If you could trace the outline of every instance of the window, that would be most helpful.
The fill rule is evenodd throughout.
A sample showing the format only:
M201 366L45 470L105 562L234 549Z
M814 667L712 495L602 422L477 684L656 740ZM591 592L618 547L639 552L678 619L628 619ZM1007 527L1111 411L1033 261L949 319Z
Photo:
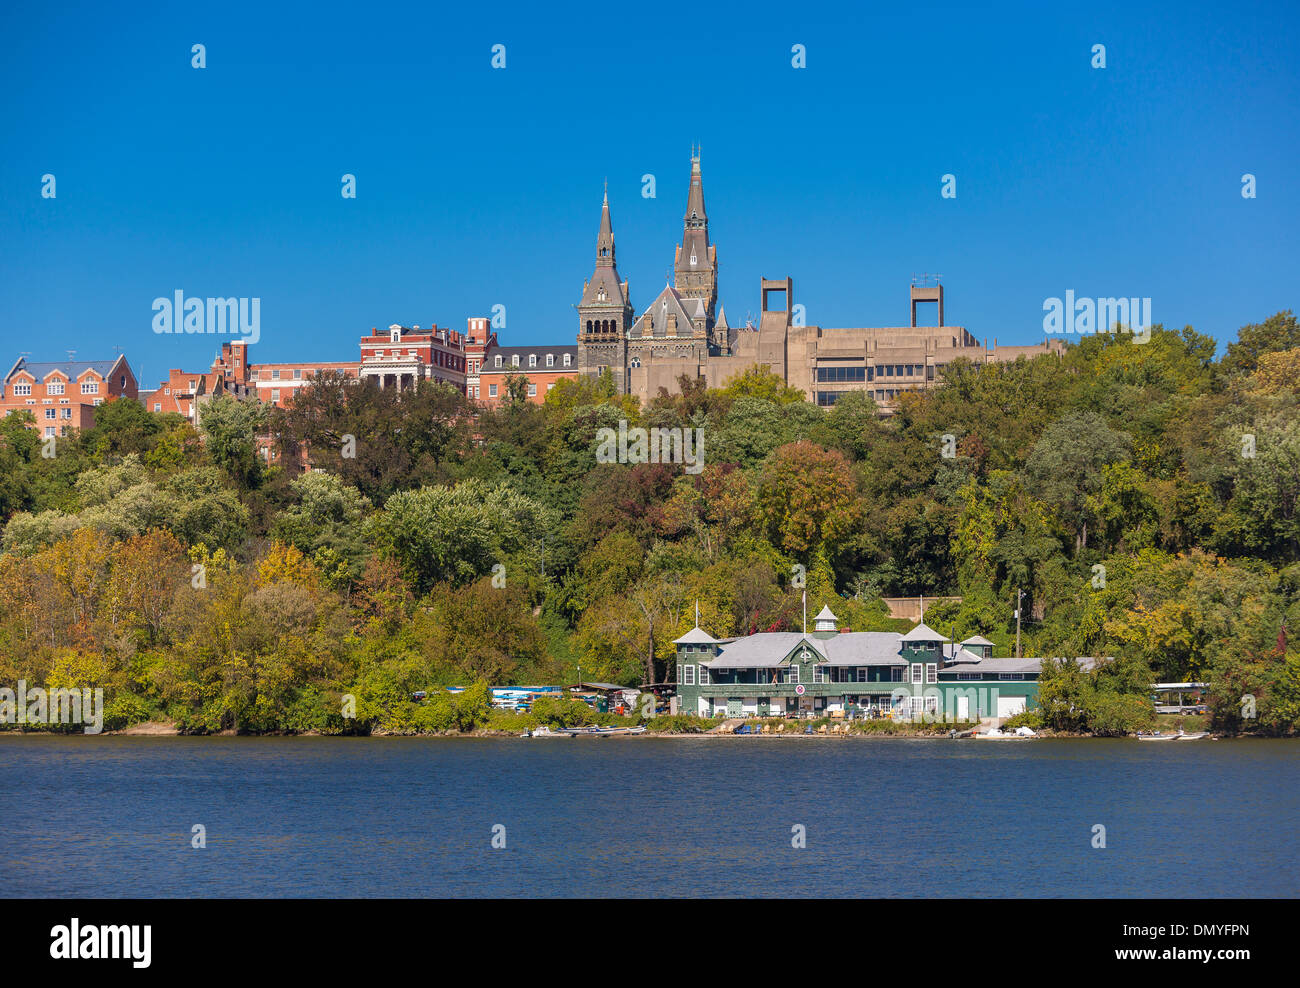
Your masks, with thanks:
M546 365L548 368L554 366L554 355L549 353L546 356Z
M548 392L554 388L555 384L555 382L549 382L547 385L547 390Z
M501 355L497 355L495 358L495 366L499 368L502 364L503 359Z
M796 664L791 664L788 671L789 675L788 682L795 684L799 684L799 666Z
M157 412L161 412L161 403L155 403L153 411Z
M820 665L814 665L814 683L822 683L828 681L824 667Z
M857 672L857 682L864 683L868 681L868 673L866 667L858 667Z
M695 685L695 666L691 664L684 665L685 678L683 684L687 686Z
M294 380L302 380L302 373L303 373L301 369L294 369L292 373Z
M66 407L59 410L61 414L60 417L64 419L71 419L72 415L72 411L70 407Z
M61 395L65 393L65 382L61 381L52 381L47 384L47 393L51 395Z
M866 368L860 366L832 365L817 368L817 381L822 382L865 382Z
M498 386L495 384L489 384L489 397L497 397L497 390Z
M99 390L98 380L84 380L81 384L81 394L97 394Z
M53 408L49 408L45 410L45 418L52 420L57 417L57 409Z
M32 391L32 387L31 383L16 383L14 386L14 395L31 395Z
M922 665L919 663L914 663L910 665L911 675L911 682L914 684L921 684L923 672Z
M704 686L709 684L709 668L702 664L699 667L699 685Z
M563 367L569 367L571 362L571 355L566 353L563 357Z
M537 358L535 354L529 354L528 366L531 368L535 368L537 365Z
M933 684L937 682L937 664L933 663L927 663L925 667L926 684Z
M518 353L511 356L511 366L515 367L519 367L520 362Z
M45 430L45 437L52 437L56 435L56 427L52 426L47 426Z
M280 399L280 389L271 389L271 399L272 403L277 403Z
M95 398L93 401L93 406L98 407L103 404L103 398Z
M535 397L537 394L537 385L531 382L528 387L528 395L531 397Z

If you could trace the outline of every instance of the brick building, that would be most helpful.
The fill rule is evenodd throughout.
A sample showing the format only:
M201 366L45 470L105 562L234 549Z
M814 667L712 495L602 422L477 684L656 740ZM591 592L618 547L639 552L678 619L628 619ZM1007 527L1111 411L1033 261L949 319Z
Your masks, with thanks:
M22 357L11 367L0 384L0 408L5 416L23 410L31 411L36 421L34 427L45 437L69 435L70 430L92 427L94 423L94 408L122 396L135 400L138 396L137 380L124 355L119 355L115 360L34 362Z
M536 403L544 402L546 395L559 379L576 379L578 375L578 347L570 345L535 345L527 346L492 347L487 349L483 363L478 372L479 403L488 407L498 405L507 395L506 380L511 373L526 378L526 392L529 400Z
M404 327L394 323L385 331L374 329L360 340L361 357L359 373L362 380L374 380L382 387L408 388L421 380L449 383L465 394L467 371L465 337L457 331L436 326L423 330L418 326Z

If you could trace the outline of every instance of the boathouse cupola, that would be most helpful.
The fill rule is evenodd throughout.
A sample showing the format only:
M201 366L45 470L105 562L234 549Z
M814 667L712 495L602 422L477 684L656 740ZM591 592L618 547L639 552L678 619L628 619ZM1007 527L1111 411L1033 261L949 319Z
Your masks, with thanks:
M700 628L698 623L693 629L675 641L679 655L684 657L689 655L699 658L715 655L718 641Z
M828 632L833 634L837 632L837 624L838 620L827 605L823 607L814 619L815 623L815 632Z

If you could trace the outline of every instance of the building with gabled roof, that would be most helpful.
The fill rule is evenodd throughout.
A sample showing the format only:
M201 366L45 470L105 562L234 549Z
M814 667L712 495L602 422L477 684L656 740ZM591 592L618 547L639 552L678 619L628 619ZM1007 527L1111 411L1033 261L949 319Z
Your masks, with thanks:
M965 721L983 717L1006 717L1027 709L1035 700L1042 659L991 658L955 645L923 623L905 633L839 631L838 620L827 605L815 618L815 632L765 632L719 641L697 626L677 640L677 689L681 710L706 717L785 716L821 716L844 717L883 716L910 719L927 715Z
M0 414L9 415L24 410L32 413L35 421L31 426L47 438L67 436L71 430L88 428L94 425L94 408L119 397L138 398L138 386L135 375L123 354L111 360L31 361L21 356L0 381Z

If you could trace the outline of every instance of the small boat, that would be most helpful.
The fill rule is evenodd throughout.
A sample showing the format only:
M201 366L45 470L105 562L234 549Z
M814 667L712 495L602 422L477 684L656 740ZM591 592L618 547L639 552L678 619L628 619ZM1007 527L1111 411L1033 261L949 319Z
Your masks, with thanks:
M544 725L527 731L519 736L522 738L543 738L566 737L571 737L572 735L565 732L552 731L548 726Z
M1005 733L999 729L995 728L985 733L974 735L977 739L1000 740L1026 740L1031 739L1034 735L1026 735L1015 733Z
M1141 741L1171 741L1179 739L1180 734L1162 734L1158 733L1152 734L1143 734L1139 733L1136 738Z
M1183 741L1200 740L1209 736L1209 732L1203 732L1185 733L1181 733L1177 736L1177 740Z
M628 736L640 735L646 733L646 728L642 726L630 727L602 727L594 726L562 728L555 732L558 734L577 737L595 737Z

